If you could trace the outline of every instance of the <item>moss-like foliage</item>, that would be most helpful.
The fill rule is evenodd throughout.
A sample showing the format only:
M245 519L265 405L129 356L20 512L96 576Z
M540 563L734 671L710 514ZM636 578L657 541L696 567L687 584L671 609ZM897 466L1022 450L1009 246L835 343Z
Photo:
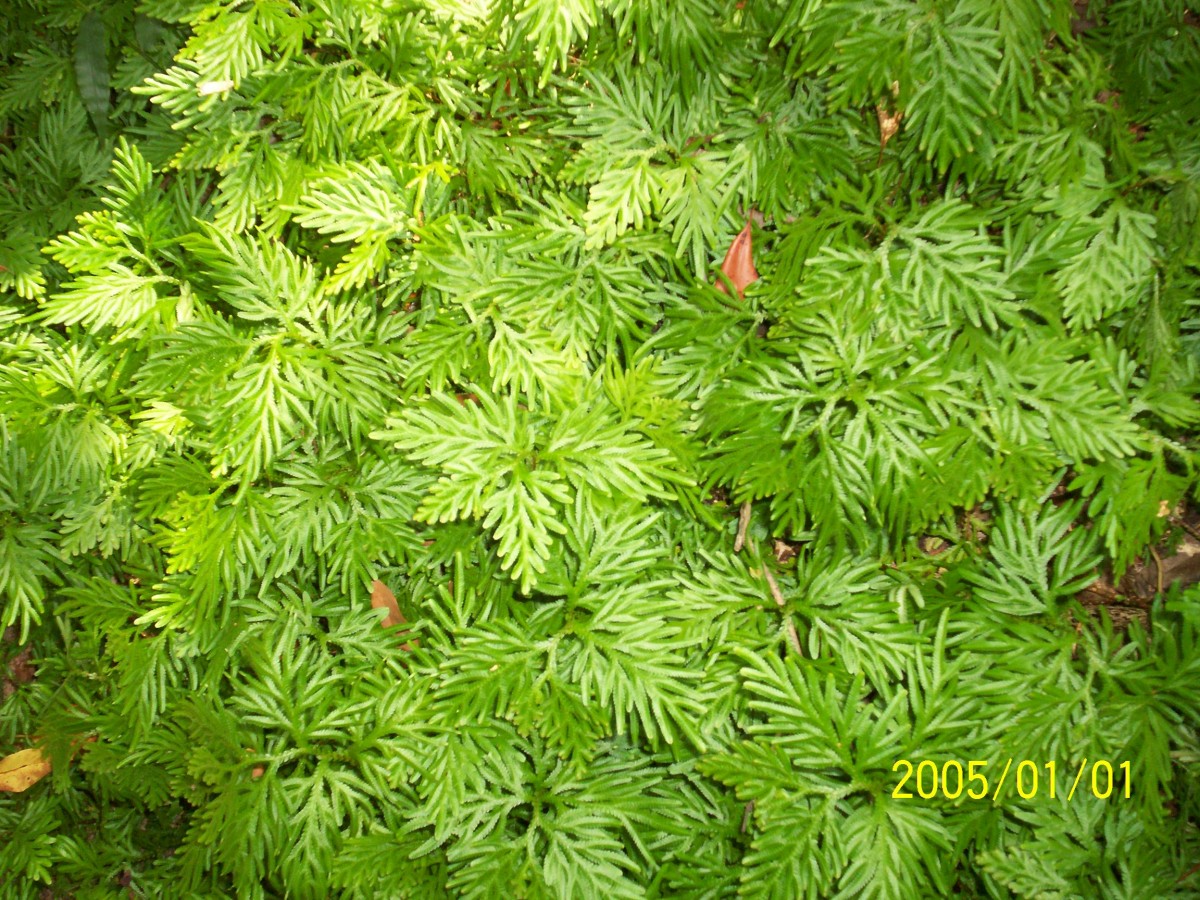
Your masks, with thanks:
M1200 317L1200 18L1180 0L175 0L19 0L0 9L0 753L40 748L54 771L24 792L0 794L0 897L638 898L1192 897L1200 888L1200 590L1166 582L1149 614L1120 629L1076 601L1080 590L1184 539L1196 490ZM400 616L371 604L392 590Z

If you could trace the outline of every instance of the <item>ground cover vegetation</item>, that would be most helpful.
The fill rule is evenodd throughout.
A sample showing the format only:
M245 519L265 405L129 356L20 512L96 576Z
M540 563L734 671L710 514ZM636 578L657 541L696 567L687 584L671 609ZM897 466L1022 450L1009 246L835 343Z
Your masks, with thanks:
M1172 898L1200 891L1200 592L1176 561L1196 549L1196 372L1200 345L1200 17L1182 0L144 0L14 0L0 10L0 787L0 897L1041 897ZM1108 610L1138 605L1123 578L1149 572L1149 596L1117 623Z

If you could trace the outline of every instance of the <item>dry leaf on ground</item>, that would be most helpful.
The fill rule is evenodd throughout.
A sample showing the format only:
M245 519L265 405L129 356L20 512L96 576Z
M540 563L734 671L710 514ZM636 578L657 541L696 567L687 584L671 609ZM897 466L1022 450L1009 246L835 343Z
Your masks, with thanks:
M384 608L388 612L382 621L383 628L389 628L393 626L407 623L406 619L401 612L394 594L384 583L377 579L372 582L371 604L374 609ZM416 641L406 642L400 648L407 651L412 649Z
M758 279L759 275L753 264L752 253L752 223L749 221L733 241L720 268L737 291L739 298L744 298L745 287ZM724 281L719 279L715 287L722 292L727 292Z
M23 792L51 772L51 762L40 749L32 748L14 753L0 760L0 791L13 792Z
M403 624L407 621L401 612L393 592L382 582L377 579L372 582L371 603L372 607L376 609L384 608L388 611L382 622L383 627L387 628L399 624Z

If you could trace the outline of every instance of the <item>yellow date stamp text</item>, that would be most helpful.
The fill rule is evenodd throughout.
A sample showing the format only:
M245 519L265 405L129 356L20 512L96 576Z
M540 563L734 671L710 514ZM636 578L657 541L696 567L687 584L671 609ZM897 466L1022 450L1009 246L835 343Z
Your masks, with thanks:
M949 760L939 764L927 759L914 762L907 759L896 760L892 768L900 777L892 792L894 799L911 799L917 797L928 800L940 797L951 800L964 796L973 800L990 799L996 803L1007 784L1020 798L1030 800L1040 795L1057 799L1059 764L1054 761L1040 763L1030 760L1015 761L1010 757L1004 763L981 760ZM1130 799L1132 790L1131 770L1129 761L1114 763L1104 759L1090 761L1085 758L1076 766L1064 767L1064 774L1074 776L1066 799L1071 800L1080 789L1099 799L1119 798Z

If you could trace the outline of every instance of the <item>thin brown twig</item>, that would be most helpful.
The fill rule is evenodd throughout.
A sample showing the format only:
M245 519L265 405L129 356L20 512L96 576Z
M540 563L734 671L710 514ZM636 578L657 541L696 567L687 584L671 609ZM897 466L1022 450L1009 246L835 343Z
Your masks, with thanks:
M752 814L754 810L755 804L753 799L745 804L745 806L740 829L741 833L745 833L748 829Z
M1184 873L1178 878L1176 883L1178 884L1183 882L1189 878L1198 871L1200 871L1200 862L1191 867L1188 871Z
M773 600L780 609L784 609L786 605L782 592L766 560L762 560L762 570ZM785 630L787 634L789 643L798 656L803 657L803 651L795 625L790 616L786 618ZM756 543L752 537L747 539L751 554L758 555Z
M764 561L763 571L773 599L781 609L785 607L785 600L775 578ZM803 657L803 652L795 626L790 616L787 616L785 626L789 643L798 656Z
M785 602L782 593L772 573L764 562L763 571L773 598L776 603L779 607L785 607Z
M791 646L798 656L803 657L803 653L796 627L789 616L786 625L786 629Z
M742 505L739 511L739 515L738 528L734 548L735 553L740 552L745 543L748 528L751 516L751 503L748 499Z

